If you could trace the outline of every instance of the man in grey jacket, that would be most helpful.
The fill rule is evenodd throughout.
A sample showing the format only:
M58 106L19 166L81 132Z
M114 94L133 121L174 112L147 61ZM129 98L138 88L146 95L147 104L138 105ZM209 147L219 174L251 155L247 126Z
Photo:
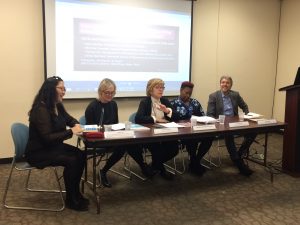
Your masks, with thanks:
M249 113L248 105L246 103L240 95L239 92L231 90L233 82L231 76L222 76L220 79L220 90L217 91L209 95L208 105L207 110L207 115L212 117L217 118L221 115L230 116L234 116L238 115L238 108L241 108L245 114ZM231 159L239 169L240 173L246 176L250 176L253 172L243 161L242 157L247 150L255 139L257 133L252 133L244 135L244 140L238 151L235 144L233 135L225 135L224 137L226 146L229 153Z

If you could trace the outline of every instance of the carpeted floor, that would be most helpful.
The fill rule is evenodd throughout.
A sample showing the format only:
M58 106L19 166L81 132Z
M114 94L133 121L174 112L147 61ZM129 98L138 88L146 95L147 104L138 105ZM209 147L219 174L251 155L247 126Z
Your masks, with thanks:
M17 225L48 225L53 224L76 225L109 224L120 225L161 225L165 224L178 225L197 225L201 224L210 225L226 224L231 225L257 225L261 224L268 225L278 224L295 225L300 223L300 179L279 172L276 168L280 168L280 160L282 152L282 135L272 133L269 137L269 153L268 160L273 169L268 169L249 161L249 165L255 172L250 178L239 175L237 169L233 167L225 148L220 149L221 167L212 167L201 177L193 176L187 172L182 175L177 175L173 181L166 181L157 175L151 180L143 181L134 177L130 180L109 172L109 177L113 185L111 189L100 187L98 191L101 197L101 213L97 216L92 192L86 188L86 196L91 199L89 212L78 212L67 209L59 213L22 210L10 210L3 207L0 212L0 224ZM8 197L10 203L29 203L47 205L57 205L59 200L55 195L28 194L21 190L25 182L25 175L16 173L14 177L12 189ZM40 170L32 176L32 184L36 186L52 186L53 182L52 175L49 170ZM2 198L10 166L1 164L0 169L0 194ZM250 153L254 158L260 159L263 148L257 144L253 144ZM218 163L218 153L215 142L210 154L213 162ZM123 165L121 161L115 168L122 171ZM270 170L275 173L271 182Z

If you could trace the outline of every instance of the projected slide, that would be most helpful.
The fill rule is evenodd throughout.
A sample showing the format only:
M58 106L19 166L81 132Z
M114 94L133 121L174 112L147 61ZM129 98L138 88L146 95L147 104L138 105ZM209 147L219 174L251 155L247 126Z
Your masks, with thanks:
M105 23L91 20L81 19L75 19L74 22L74 58L74 70L93 71L108 71L141 72L150 72L154 71L165 72L178 72L178 27L162 26L154 26L144 27L143 30L139 30L139 35L130 36L130 39L120 38L120 36L106 30L106 26Z
M96 97L99 83L103 78L107 77L115 81L117 85L117 97L145 96L146 83L150 78L161 77L166 83L165 95L177 95L182 81L189 80L190 66L190 51L191 27L190 2L179 0L151 0L151 6L147 0L138 1L138 5L133 5L132 1L124 0L121 5L113 1L104 2L103 0L95 1L45 0L47 76L58 75L64 79L67 89L66 98L89 98Z

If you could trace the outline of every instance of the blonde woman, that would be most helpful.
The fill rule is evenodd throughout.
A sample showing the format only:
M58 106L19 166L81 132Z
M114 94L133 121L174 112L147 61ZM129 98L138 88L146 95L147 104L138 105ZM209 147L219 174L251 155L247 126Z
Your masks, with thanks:
M118 117L118 110L117 103L113 99L116 93L116 85L111 79L105 78L100 83L98 90L98 98L93 100L87 107L85 112L86 122L88 124L95 124L102 125L115 124L119 122ZM103 186L108 187L113 187L107 177L107 173L111 167L117 163L121 159L125 153L127 151L130 156L135 160L140 167L143 174L147 177L153 176L153 173L151 169L143 160L142 153L142 149L135 145L130 145L126 146L119 146L115 147L113 152L102 169L99 172L99 177L101 182Z
M147 85L146 90L147 97L140 102L138 110L135 119L136 123L148 124L152 124L158 122L162 122L175 121L179 119L179 116L177 112L173 110L169 100L163 97L163 93L165 88L164 81L158 78L155 78L148 81ZM178 154L178 141L169 141L167 142L153 143L149 143L147 146L152 154L152 169L159 172L162 177L168 180L173 178L172 174L168 173L164 167L163 163L171 159Z

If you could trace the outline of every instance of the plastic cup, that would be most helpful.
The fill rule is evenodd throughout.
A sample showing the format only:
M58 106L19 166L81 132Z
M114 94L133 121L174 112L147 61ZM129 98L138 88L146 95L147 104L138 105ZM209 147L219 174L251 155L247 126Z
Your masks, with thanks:
M104 131L111 131L111 125L104 125Z
M125 130L130 130L131 128L131 122L130 121L126 121L125 124Z
M244 114L245 116L244 112L240 112L238 113L239 119L239 121L244 121Z
M225 120L225 115L219 115L219 122L220 124L224 124Z
M191 127L198 125L197 124L197 118L193 118L193 116L190 121L191 125Z

